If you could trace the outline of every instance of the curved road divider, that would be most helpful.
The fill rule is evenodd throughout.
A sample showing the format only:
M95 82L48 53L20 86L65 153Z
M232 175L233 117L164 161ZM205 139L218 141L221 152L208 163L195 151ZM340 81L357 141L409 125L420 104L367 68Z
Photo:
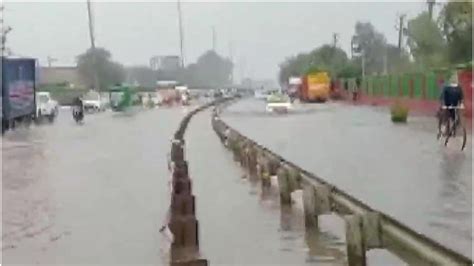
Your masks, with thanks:
M367 265L366 251L373 249L385 249L411 265L473 265L472 260L411 229L388 215L376 210L321 178L305 170L300 167L243 135L226 124L219 116L221 109L230 102L214 107L212 118L212 126L217 135L225 146L232 151L235 160L246 169L249 178L256 178L261 181L262 189L270 185L270 177L277 175L281 206L291 206L291 193L296 190L303 189L303 202L305 217L305 227L310 228L318 228L318 215L335 213L345 220L346 244L349 265Z
M172 234L172 241L170 251L170 265L175 266L208 266L208 261L201 257L199 250L198 221L195 215L195 197L192 193L192 184L188 170L188 164L185 158L185 146L184 135L191 118L197 113L213 105L225 102L229 99L220 99L199 107L187 114L182 120L175 134L171 144L171 148L169 166L172 176L171 184L172 186L171 201L168 220L168 227ZM164 227L159 231L164 231Z

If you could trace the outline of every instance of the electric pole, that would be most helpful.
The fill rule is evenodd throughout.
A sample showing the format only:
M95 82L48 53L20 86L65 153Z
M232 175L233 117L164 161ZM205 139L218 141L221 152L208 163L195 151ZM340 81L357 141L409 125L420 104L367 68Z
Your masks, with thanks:
M430 19L432 19L433 15L434 5L436 4L436 0L427 0L429 15Z
M183 69L185 64L184 53L184 38L182 18L181 4L180 0L177 0L178 17L179 23L179 29L180 47L181 66Z
M399 33L398 40L398 48L400 53L401 53L402 47L403 38L404 26L404 20L406 16L406 14L401 14L400 16L399 14L398 21L399 22L398 29Z
M333 48L336 48L338 43L339 35L338 33L333 33Z
M52 67L52 63L57 61L57 59L50 56L47 57L48 67Z
M100 90L99 77L98 78L96 59L96 48L95 44L94 27L94 23L93 19L91 3L90 0L87 0L88 21L89 27L89 31L91 46L92 63L94 76L93 78L94 80L94 89L96 90Z
M95 44L94 29L94 25L92 13L91 7L91 3L90 0L87 0L88 19L89 25L89 31L91 46L92 49L95 50Z
M232 65L232 69L230 77L231 84L233 84L233 78L234 74L233 76L234 69L233 54L233 43L231 40L229 43L229 59Z

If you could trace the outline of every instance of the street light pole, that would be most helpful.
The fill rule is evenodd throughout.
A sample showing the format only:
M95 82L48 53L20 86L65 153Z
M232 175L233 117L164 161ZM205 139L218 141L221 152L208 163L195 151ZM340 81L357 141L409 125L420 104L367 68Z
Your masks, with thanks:
M177 0L178 17L179 23L179 29L180 47L181 65L181 66L183 69L185 64L184 53L184 38L182 18L181 4L180 0Z
M88 19L89 25L89 31L91 46L92 49L95 50L95 44L94 29L92 13L91 8L91 4L90 0L87 0Z
M88 21L89 27L89 31L91 46L92 64L94 79L94 89L99 90L100 90L99 77L98 78L96 59L96 48L95 44L94 27L93 17L92 13L92 9L90 0L87 0Z

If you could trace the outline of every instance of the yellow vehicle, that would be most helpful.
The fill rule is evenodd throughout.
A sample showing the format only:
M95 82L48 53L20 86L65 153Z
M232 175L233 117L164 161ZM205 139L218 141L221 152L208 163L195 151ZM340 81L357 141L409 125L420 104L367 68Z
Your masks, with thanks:
M327 72L319 72L315 73L309 74L303 77L303 81L300 90L300 100L307 102L325 102L329 98L330 92L330 78Z

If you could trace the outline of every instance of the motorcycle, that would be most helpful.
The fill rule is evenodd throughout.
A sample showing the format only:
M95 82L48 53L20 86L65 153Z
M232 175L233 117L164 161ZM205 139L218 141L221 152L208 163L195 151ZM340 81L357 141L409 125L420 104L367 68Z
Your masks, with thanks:
M82 123L84 118L84 114L80 107L78 106L73 106L72 110L72 114L74 119L76 122L77 123Z

